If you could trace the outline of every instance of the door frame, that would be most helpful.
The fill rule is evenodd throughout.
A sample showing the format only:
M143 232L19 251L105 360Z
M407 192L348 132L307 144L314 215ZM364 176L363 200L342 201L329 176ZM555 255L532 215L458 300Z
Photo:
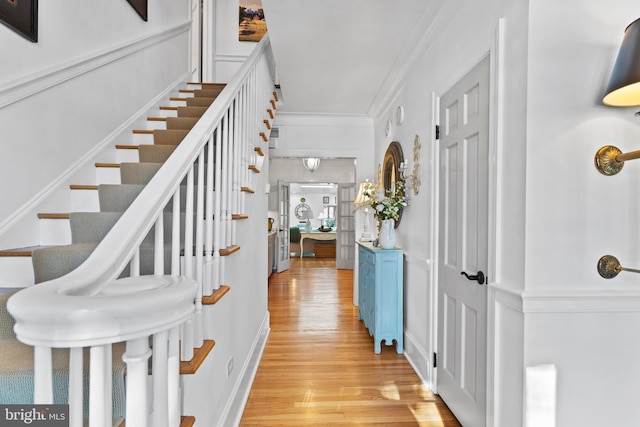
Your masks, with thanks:
M447 81L433 92L431 101L433 130L441 121L439 116L440 98L485 57L489 56L490 67L489 76L490 85L489 92L489 139L488 230L488 262L487 275L489 280L487 284L487 356L486 397L486 425L494 425L495 401L493 397L495 385L494 374L495 316L493 306L492 288L501 281L498 265L500 251L501 231L497 224L501 224L501 187L503 180L502 156L504 120L503 115L504 73L504 54L505 24L504 19L499 19L492 39L482 53L461 67L464 71ZM439 177L440 165L440 142L432 131L431 156L432 160L431 177L431 216L432 220L430 225L432 258L431 262L430 323L431 347L435 353L439 353L438 344L438 315L440 307L438 305L438 279L440 210L440 181ZM429 367L430 387L437 395L437 370L432 359Z

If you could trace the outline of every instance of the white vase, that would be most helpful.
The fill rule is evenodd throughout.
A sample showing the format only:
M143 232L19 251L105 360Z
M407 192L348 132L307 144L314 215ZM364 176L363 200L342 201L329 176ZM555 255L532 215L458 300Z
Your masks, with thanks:
M395 219L387 219L381 221L381 226L379 236L379 241L381 249L394 249L396 242Z

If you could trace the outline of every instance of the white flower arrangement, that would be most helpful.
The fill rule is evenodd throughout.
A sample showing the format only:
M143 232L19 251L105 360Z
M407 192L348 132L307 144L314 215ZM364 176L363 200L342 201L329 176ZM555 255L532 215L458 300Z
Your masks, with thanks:
M397 221L399 219L401 212L404 207L408 206L408 202L405 196L405 187L403 182L397 181L392 190L386 191L386 195L382 196L379 194L384 192L369 194L370 204L374 211L374 217L380 220L393 219Z

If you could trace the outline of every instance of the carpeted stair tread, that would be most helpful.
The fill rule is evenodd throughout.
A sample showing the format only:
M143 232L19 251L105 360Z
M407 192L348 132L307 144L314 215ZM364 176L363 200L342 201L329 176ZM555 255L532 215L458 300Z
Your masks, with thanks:
M194 90L194 97L211 98L215 98L221 93L222 89L206 88L202 88L204 89L198 89Z
M168 159L175 149L177 147L174 145L141 145L139 148L139 158L140 162L147 163L164 163Z
M122 212L74 212L70 214L70 223L72 239L72 244L95 243L99 243L111 229L121 216Z
M201 117L207 109L207 107L192 107L186 106L188 107L177 107L177 113L178 117Z
M207 107L211 105L215 99L216 98L189 97L185 101L187 106L194 106Z
M101 212L124 212L143 189L145 185L119 184L102 184L98 186L99 204Z
M153 131L153 137L155 145L177 145L185 138L189 131L188 129L158 129Z
M40 249L34 251L31 258L34 272L34 278L36 284L55 279L71 272L85 261L93 251L98 244L76 244L56 246Z
M199 119L198 117L167 117L166 122L166 126L167 130L189 130L193 128L193 127Z
M121 163L120 172L121 184L146 185L162 166L162 163L132 163L127 162Z

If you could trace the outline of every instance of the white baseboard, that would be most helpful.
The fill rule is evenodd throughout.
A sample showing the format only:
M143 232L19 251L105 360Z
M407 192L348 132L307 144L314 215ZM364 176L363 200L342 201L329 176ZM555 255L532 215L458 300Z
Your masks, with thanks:
M218 427L237 427L240 423L248 397L252 387L253 383L270 331L270 314L268 310L258 333L251 348L249 356L246 360L230 397L219 420Z
M412 334L405 330L404 333L404 356L412 367L420 379L422 383L430 389L434 390L432 382L429 378L433 376L430 371L432 366L430 361L429 352L422 347ZM427 372L422 372L426 369Z

